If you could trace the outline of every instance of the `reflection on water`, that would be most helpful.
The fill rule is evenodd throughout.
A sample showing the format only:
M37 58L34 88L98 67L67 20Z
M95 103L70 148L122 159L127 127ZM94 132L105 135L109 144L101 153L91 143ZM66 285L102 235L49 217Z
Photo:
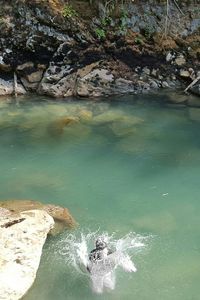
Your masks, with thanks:
M135 254L133 258L138 270L137 274L126 274L117 269L117 279L115 291L101 295L101 299L180 300L199 299L200 249L199 228L200 224L199 208L200 141L199 137L200 125L200 108L174 108L164 103L163 96L156 96L148 96L147 102L142 95L119 98L115 101L103 102L81 101L53 102L48 99L37 97L28 99L24 97L17 105L12 100L0 103L0 164L1 168L0 187L0 199L33 199L45 202L50 202L68 207L80 225L77 234L83 229L107 231L110 236L114 231L118 238L132 231L144 236L154 236L146 250ZM29 294L23 299L30 300L95 299L100 297L92 294L87 278L72 270L71 266L59 255L69 234L64 232L64 235L49 239L45 246L37 279ZM59 249L54 246L59 245Z

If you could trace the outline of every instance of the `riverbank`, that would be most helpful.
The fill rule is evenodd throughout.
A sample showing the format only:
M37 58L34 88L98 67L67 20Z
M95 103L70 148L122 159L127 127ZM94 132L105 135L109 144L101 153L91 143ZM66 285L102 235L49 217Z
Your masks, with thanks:
M124 94L146 93L150 91L165 88L175 89L180 88L184 90L199 74L200 67L199 60L200 51L199 44L200 40L199 31L200 20L199 15L199 7L196 1L191 2L185 1L180 4L170 1L168 8L165 2L153 1L128 2L123 6L119 5L117 9L111 11L102 4L90 4L86 1L74 1L68 2L59 0L43 1L23 1L17 0L8 4L1 1L2 6L0 14L1 18L0 26L1 30L0 41L1 45L0 62L0 95L21 94L32 92L57 98L70 96L85 97L94 97ZM190 90L199 95L199 87L198 83Z

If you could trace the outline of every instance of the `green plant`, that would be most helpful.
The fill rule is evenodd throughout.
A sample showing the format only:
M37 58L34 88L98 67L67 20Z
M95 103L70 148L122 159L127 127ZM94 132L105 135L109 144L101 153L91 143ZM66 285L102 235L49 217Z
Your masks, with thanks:
M63 17L67 18L71 18L79 16L78 15L76 11L74 9L70 4L66 4L63 9L62 13Z
M142 38L138 37L135 37L134 42L139 45L143 44L143 42Z
M119 19L119 28L121 32L125 33L127 29L128 14L127 10L123 9L121 11L121 15Z
M101 23L102 27L106 27L111 25L112 21L112 18L109 16L107 16L101 19Z
M106 35L106 33L104 29L100 28L96 28L95 31L95 33L96 35L99 40L105 39Z

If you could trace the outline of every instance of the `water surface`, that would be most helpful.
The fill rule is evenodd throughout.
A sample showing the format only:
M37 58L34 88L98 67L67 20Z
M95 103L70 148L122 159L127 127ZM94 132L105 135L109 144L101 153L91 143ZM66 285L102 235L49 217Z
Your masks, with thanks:
M132 96L95 102L84 100L52 101L45 97L20 98L17 104L11 99L0 102L0 164L1 168L0 187L0 199L31 199L68 207L80 226L73 234L79 236L81 231L105 231L120 237L130 232L135 232L140 235L150 237L144 249L135 253L133 259L138 271L131 275L118 270L116 287L114 291L99 296L92 293L88 278L76 272L60 253L60 245L64 245L68 232L56 238L50 238L45 245L42 259L36 282L24 300L57 300L102 299L175 300L199 300L200 260L200 222L199 213L200 209L199 192L200 158L200 109L182 107L178 108L165 103L165 95L155 96Z

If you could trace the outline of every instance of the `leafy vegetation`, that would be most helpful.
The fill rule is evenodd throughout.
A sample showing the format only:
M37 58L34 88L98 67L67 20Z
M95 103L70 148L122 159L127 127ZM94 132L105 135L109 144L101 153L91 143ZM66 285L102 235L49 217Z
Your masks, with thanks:
M104 29L100 28L96 28L95 31L95 33L96 35L99 40L105 39L106 35L106 33Z
M78 15L78 14L70 4L66 4L63 9L62 13L63 17L67 18L71 18L79 16Z

